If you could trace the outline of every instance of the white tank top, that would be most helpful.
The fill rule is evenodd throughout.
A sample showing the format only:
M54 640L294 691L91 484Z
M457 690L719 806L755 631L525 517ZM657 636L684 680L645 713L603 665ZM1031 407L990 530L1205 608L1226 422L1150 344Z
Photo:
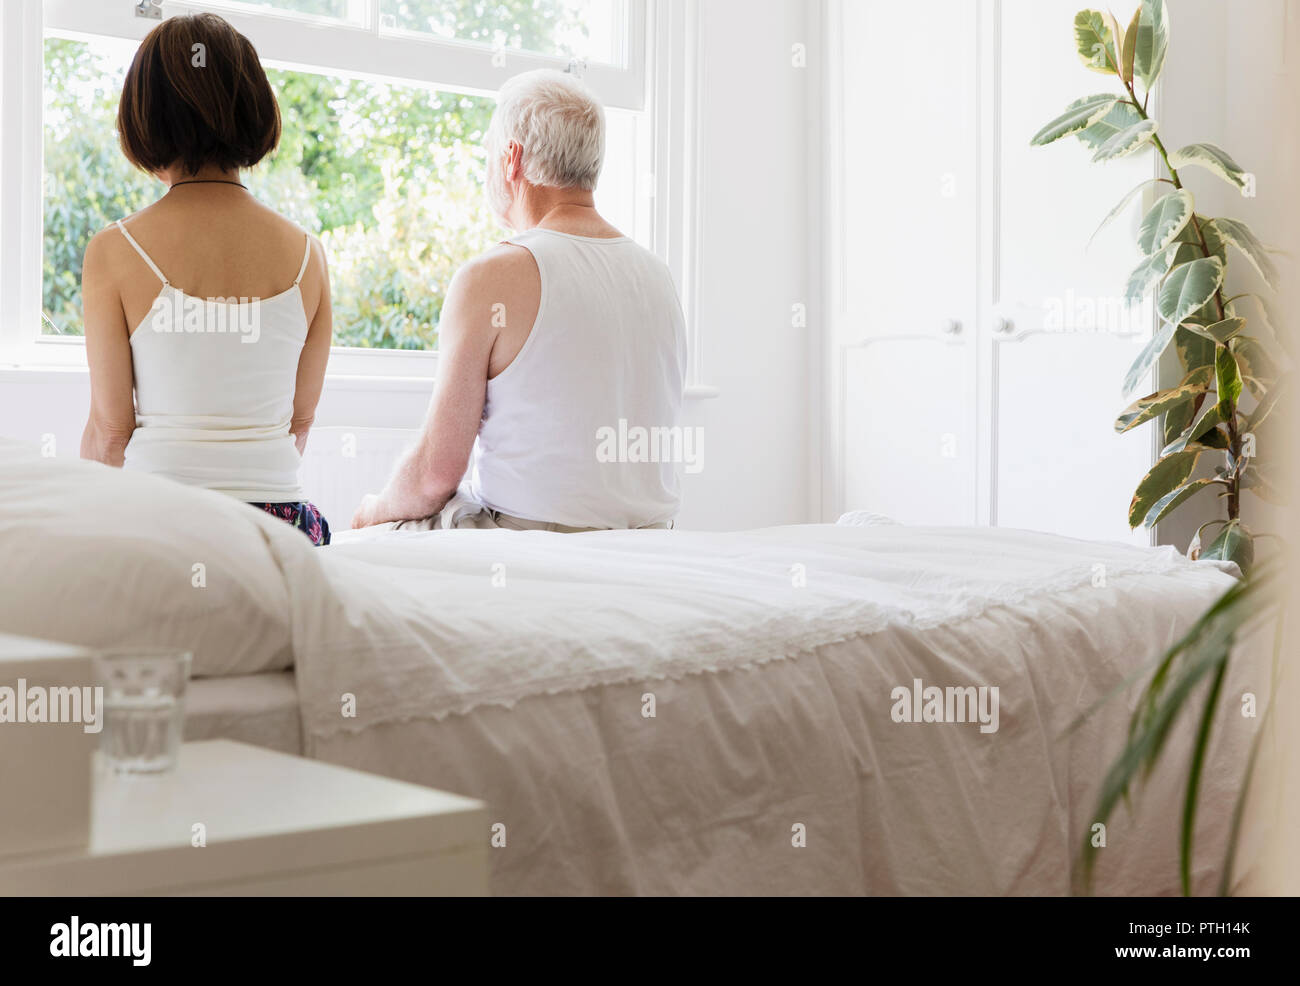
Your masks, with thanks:
M517 517L578 527L636 528L674 519L680 503L678 464L668 456L652 454L639 429L679 429L686 359L684 318L669 270L657 257L630 239L584 237L538 228L506 241L529 249L537 264L542 287L536 320L520 352L505 370L487 382L486 402L472 460L470 494L483 505Z
M149 314L130 336L136 403L136 427L124 453L124 466L221 492L249 502L295 502L304 500L298 474L301 459L290 432L298 364L308 327L299 285L309 260L309 238L298 275L290 288L268 299L228 298L196 299L175 288L119 220L118 228L163 284Z

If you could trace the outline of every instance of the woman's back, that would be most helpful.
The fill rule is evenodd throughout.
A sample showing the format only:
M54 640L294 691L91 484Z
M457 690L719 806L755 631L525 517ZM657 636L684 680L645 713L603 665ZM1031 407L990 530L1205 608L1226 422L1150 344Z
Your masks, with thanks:
M299 361L321 293L319 270L311 270L311 241L301 230L255 201L243 188L222 181L179 182L162 200L115 228L121 239L112 264L127 321L136 398L136 427L124 453L124 465L255 502L290 502L304 499L298 480L299 455L290 431Z
M303 257L304 231L235 184L208 180L180 182L159 200L122 222L176 288L194 297L247 297L270 298L292 286ZM116 269L128 325L134 330L158 294L159 282L136 252L127 246L117 251L120 266ZM310 276L304 278L303 295L313 300L320 291ZM315 304L309 304L303 312L309 324L315 313Z

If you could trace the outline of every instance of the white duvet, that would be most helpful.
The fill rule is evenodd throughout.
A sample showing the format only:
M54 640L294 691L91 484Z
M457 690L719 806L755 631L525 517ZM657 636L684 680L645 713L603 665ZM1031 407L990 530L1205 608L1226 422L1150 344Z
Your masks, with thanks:
M1187 562L1170 547L1147 551L1010 530L803 525L745 532L623 531L560 537L546 532L452 531L345 537L325 554L324 587L313 586L314 569L299 576L314 591L293 601L297 667L312 729L322 734L367 728L376 721L466 713L483 704L510 704L532 695L753 666L798 655L818 646L895 627L922 630L972 619L992 607L1084 587L1100 597L1117 597L1144 575L1177 573L1191 586L1227 587L1231 580L1218 567ZM356 695L367 715L341 719L335 708L340 691ZM993 668L971 669L968 683L997 685Z
M1128 700L1113 701L1076 733L1066 729L1078 714L1173 641L1232 581L1227 571L1174 553L1007 530L815 525L723 534L646 531L582 535L465 531L353 536L315 556L285 558L307 751L317 756L487 799L506 844L493 850L493 891L500 893L1067 893L1070 861L1088 828L1099 779L1123 740ZM1154 775L1132 816L1122 812L1111 822L1097 886L1103 893L1173 893L1181 764ZM1249 722L1225 717L1205 783L1197 877L1201 890L1212 889ZM899 690L997 688L996 732L972 722L899 722Z

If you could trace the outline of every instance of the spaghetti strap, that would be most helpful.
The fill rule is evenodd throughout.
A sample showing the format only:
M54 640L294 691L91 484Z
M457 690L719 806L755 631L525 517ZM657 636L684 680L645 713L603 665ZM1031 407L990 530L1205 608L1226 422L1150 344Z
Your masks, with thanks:
M294 286L298 286L306 271L310 256L310 236L304 233L306 241L302 263L297 276L293 282Z
M154 273L162 282L164 287L170 286L170 282L154 262L127 230L121 220L117 220L115 224L129 243Z

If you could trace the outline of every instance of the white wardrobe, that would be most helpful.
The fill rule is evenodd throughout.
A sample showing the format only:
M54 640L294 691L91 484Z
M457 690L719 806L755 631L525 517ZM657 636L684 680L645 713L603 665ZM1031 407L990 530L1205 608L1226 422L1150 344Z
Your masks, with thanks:
M1140 258L1133 241L1149 191L1087 245L1102 219L1133 186L1157 173L1151 151L1102 165L1076 139L1031 149L1030 136L1073 100L1118 86L1118 80L1086 70L1075 55L1072 21L1085 0L928 0L924 3L830 0L825 8L826 70L823 283L827 306L822 511L867 510L910 524L994 524L1099 539L1150 543L1149 531L1130 532L1125 518L1132 490L1154 460L1152 428L1117 436L1112 422L1127 403L1120 382L1154 327L1154 315L1126 310L1120 303L1127 275Z

